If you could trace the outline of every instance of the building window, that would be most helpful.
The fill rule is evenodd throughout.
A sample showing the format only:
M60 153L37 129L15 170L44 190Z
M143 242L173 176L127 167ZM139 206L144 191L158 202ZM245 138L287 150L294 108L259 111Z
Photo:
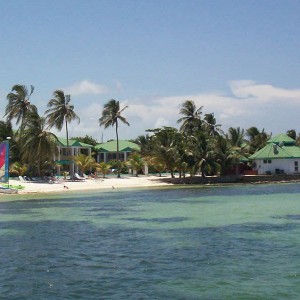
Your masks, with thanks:
M294 168L295 172L298 172L298 161L295 161L294 164Z
M271 164L272 162L272 160L268 160L268 163Z
M272 162L272 160L263 160L263 163L266 164L271 164Z

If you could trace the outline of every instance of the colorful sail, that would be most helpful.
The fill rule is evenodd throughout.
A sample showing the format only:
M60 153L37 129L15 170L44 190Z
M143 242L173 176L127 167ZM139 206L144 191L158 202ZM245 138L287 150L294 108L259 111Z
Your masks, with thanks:
M7 141L0 143L0 181L5 182L9 181L8 180L9 172L9 162L8 158L9 152L8 143Z

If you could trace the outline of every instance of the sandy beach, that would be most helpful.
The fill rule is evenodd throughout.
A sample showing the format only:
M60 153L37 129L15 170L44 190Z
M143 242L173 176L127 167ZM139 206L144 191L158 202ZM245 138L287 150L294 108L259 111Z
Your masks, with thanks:
M53 183L26 182L20 182L19 180L13 179L10 180L10 185L15 186L21 185L25 189L19 189L18 192L20 194L33 193L44 193L61 192L90 190L113 189L123 188L142 187L146 187L165 186L170 184L161 182L160 177L156 176L130 176L122 175L121 178L114 177L110 177L102 179L87 179L84 181L64 181L60 180Z

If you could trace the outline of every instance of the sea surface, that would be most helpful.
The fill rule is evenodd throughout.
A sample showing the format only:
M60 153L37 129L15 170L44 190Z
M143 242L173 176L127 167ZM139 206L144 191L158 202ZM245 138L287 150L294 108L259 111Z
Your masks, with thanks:
M142 189L120 189L92 192L45 195L13 195L0 197L0 299L157 299L300 299L300 184L245 185L216 187L202 186Z

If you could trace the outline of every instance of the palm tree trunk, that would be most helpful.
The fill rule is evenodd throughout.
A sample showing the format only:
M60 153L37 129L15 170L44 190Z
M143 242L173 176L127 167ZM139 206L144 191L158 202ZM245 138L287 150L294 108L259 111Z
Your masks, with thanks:
M65 120L66 133L67 143L67 154L68 160L69 160L71 156L70 151L69 142L68 129L67 120ZM70 163L69 168L70 176L73 176L73 169L71 164Z
M120 161L119 154L119 144L118 129L118 120L116 120L116 132L117 148L117 160ZM118 166L117 173L118 173L117 177L120 178L120 166Z
M37 164L37 170L38 176L41 176L41 170L40 163L41 165L40 159L38 159Z

